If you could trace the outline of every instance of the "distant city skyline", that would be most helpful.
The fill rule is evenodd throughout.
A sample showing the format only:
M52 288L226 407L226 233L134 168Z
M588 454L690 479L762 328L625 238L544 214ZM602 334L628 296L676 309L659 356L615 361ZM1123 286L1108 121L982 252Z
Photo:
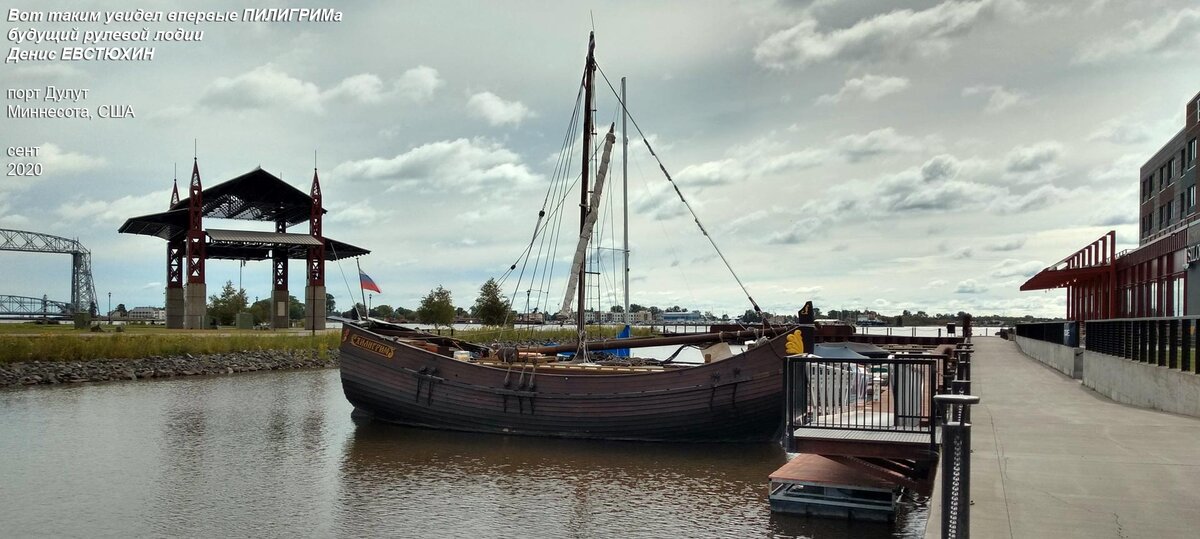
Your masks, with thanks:
M613 82L628 77L630 111L749 291L766 312L792 313L810 299L821 309L1064 316L1064 292L1018 292L1024 279L1113 229L1120 249L1138 245L1138 168L1183 126L1184 103L1200 89L1193 60L1200 47L1200 8L1188 1L1115 2L1087 0L1046 3L1012 0L894 2L817 0L788 2L616 2L602 10L585 3L358 2L341 6L342 22L69 24L9 22L9 29L204 30L202 42L157 42L153 61L25 62L0 66L8 88L88 89L86 100L54 106L133 108L136 118L6 119L4 147L37 146L40 157L5 159L42 163L41 177L0 177L0 226L76 238L91 250L97 296L131 307L163 305L165 241L115 232L127 218L166 210L175 169L184 192L195 151L204 186L212 186L260 166L307 193L315 158L324 190L326 235L373 251L360 262L382 290L373 302L412 309L438 284L452 291L456 305L469 308L486 279L502 275L528 242L568 124L594 20L598 64ZM751 308L634 133L630 140L631 301L737 316ZM0 252L0 294L69 299L70 256ZM220 0L202 3L41 2L24 10L243 10L241 3ZM356 269L345 261L328 265L328 288L342 311L358 299ZM240 277L250 299L270 295L270 263L249 262ZM238 262L213 260L207 266L209 294L240 278ZM614 100L601 79L597 123L618 121ZM291 294L303 296L303 263L292 262ZM211 220L207 227L262 229L260 224ZM618 289L599 308L621 303Z

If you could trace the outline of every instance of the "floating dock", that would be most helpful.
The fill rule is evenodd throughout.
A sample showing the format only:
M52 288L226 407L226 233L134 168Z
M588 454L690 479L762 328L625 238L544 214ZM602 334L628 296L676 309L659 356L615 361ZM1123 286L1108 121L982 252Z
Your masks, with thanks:
M949 348L942 345L936 354L927 350L888 351L886 358L871 358L850 350L821 349L822 357L811 353L788 356L785 366L786 420L784 442L788 451L801 454L770 475L769 500L772 511L813 516L879 521L893 520L897 502L904 489L928 496L932 493L941 434L940 419L934 405L934 396L945 390L959 369L958 355L969 353L969 347Z
M770 475L769 503L772 511L810 516L844 518L856 520L890 521L894 518L896 505L901 492L901 487L821 456L813 454L801 454Z

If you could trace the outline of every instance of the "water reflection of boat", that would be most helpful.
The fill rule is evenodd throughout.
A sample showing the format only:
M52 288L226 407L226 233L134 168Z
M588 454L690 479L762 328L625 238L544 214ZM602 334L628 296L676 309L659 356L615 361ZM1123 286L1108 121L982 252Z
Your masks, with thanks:
M424 473L460 477L521 474L552 469L562 478L597 474L630 479L665 473L701 475L711 482L753 482L754 489L761 489L764 476L787 460L786 454L777 443L760 443L720 445L666 444L659 448L667 451L646 451L646 445L619 441L588 441L517 436L497 436L466 432L432 431L382 423L360 421L355 424L355 429L345 453L344 465L349 472L392 476L398 479Z
M595 71L594 39L590 39L580 95L582 99L584 171L581 175L581 231L567 289L579 292L575 311L580 343L557 347L497 350L400 328L347 326L342 332L341 371L345 394L357 411L388 422L439 429L574 438L651 441L763 441L773 439L782 425L783 357L803 350L804 339L794 326L590 343L584 336L584 294L587 272L582 260L597 212L588 208L588 160L591 156L592 110ZM662 346L714 346L705 365L685 366L666 361L658 364L599 367L587 363L588 353L608 349ZM597 187L603 182L615 137L610 127L596 176ZM734 354L725 343L757 339L756 345ZM578 361L555 361L556 353L573 352ZM563 310L567 309L573 293L567 292Z
M895 536L890 525L797 517L771 513L764 501L765 478L788 459L779 444L661 444L648 449L645 444L611 441L554 439L415 429L376 422L360 422L346 441L339 462L337 532L357 536L393 536L400 521L412 536L597 537L670 537L679 536L744 537L764 535L776 537L840 537L883 538ZM918 511L911 519L920 524L923 512Z

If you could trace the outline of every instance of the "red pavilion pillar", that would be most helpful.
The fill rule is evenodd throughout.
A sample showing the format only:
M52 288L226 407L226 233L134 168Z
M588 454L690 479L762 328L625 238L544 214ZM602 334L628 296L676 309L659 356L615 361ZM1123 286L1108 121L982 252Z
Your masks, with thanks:
M184 254L186 249L184 236L175 238L168 238L167 247L167 274L165 296L165 304L166 324L169 329L184 329L185 307L184 282L183 278L184 270ZM168 209L173 209L179 202L179 193L176 179L172 192L170 204Z
M273 279L272 306L273 306L272 323L272 328L290 328L289 314L290 310L290 297L288 291L288 246L276 245L272 251ZM287 223L283 218L279 218L276 222L275 232L280 233L286 232Z
M319 244L308 248L307 252L306 269L307 283L305 291L305 329L312 330L322 330L326 328L325 320L327 305L325 282L325 242L322 229L322 196L317 171L314 167L314 174L310 193L312 201L309 224L310 234Z
M192 176L189 187L189 213L188 228L185 239L186 245L186 278L184 327L188 329L201 329L205 327L207 296L205 278L205 236L202 225L203 205L201 180L196 160L194 159Z

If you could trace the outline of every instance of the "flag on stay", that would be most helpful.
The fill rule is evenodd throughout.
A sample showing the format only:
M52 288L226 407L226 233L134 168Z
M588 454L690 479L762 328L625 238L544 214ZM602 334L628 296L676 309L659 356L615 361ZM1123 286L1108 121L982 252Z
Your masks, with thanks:
M369 290L373 291L377 293L383 293L380 289L372 279L365 273L361 269L359 270L360 280L360 287L365 290Z

